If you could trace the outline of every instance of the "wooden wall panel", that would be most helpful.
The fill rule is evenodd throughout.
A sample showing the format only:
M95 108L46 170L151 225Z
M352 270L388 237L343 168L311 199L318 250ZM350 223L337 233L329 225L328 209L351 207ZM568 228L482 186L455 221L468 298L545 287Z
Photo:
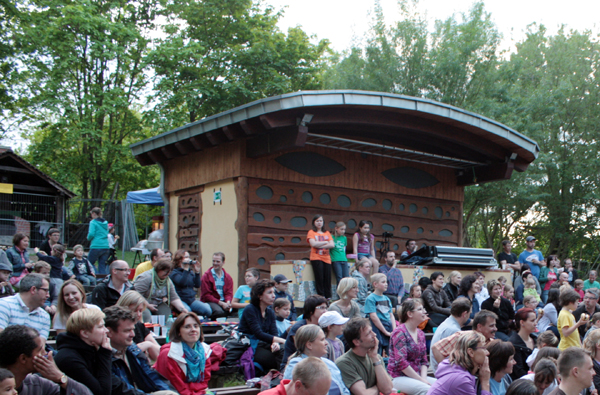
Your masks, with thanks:
M193 194L183 195L178 197L178 229L177 234L178 240L177 249L182 249L188 251L192 259L201 259L201 253L199 250L199 240L201 229L202 206L199 192Z
M281 260L297 260L308 259L309 247L306 238L313 216L318 213L324 216L326 229L332 232L335 222L343 221L347 224L348 252L352 252L352 236L357 230L358 222L363 219L372 222L372 233L376 235L377 246L379 250L382 232L386 231L395 234L390 240L390 248L399 253L404 250L404 244L408 238L417 240L418 244L439 245L459 245L459 235L460 202L408 196L320 187L304 184L275 182L268 180L249 179L248 184L248 202L247 213L248 229L247 242L248 265L263 270L270 270L270 261ZM348 204L340 207L337 200L341 196L346 196ZM374 199L367 202L367 208L362 204L369 199ZM308 197L307 192L311 192L312 200ZM328 194L328 198L320 198L324 194Z

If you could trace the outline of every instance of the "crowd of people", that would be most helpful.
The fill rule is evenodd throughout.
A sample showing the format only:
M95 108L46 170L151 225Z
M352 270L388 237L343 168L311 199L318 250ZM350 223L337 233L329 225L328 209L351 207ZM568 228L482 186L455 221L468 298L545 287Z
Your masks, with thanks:
M0 385L27 394L55 394L62 390L72 394L204 394L212 374L215 349L203 341L202 320L229 316L237 309L239 335L249 339L252 360L257 376L277 369L284 375L281 383L266 394L369 394L401 392L407 395L476 394L592 395L600 380L600 322L599 287L594 270L582 282L568 260L562 268L556 256L545 257L535 249L535 237L527 237L527 249L517 257L507 240L498 259L503 268L511 270L512 287L504 276L486 282L484 273L435 272L412 285L405 284L394 250L385 252L381 263L375 259L374 239L367 221L361 221L352 243L357 262L349 269L345 223L337 222L333 236L323 228L324 220L321 215L315 217L307 237L317 293L307 297L300 316L288 291L290 280L281 274L262 280L259 271L250 267L244 275L245 283L234 292L232 277L224 270L225 254L214 252L211 267L202 274L201 266L185 251L151 250L150 260L137 266L131 282L131 268L126 261L114 260L104 270L99 259L97 268L79 245L74 247L71 263L64 262L65 251L54 231L37 251L38 263L29 262L27 235L16 233L10 250L0 258ZM145 324L153 315L176 315L167 343L161 347ZM92 239L110 234L100 212L94 212ZM45 344L51 329L56 329L56 350L50 350ZM406 257L416 250L416 241L408 240L402 256ZM90 256L105 257L104 243L91 249ZM331 274L337 278L337 300L332 301ZM429 345L425 332L433 332ZM108 274L97 281L97 272Z

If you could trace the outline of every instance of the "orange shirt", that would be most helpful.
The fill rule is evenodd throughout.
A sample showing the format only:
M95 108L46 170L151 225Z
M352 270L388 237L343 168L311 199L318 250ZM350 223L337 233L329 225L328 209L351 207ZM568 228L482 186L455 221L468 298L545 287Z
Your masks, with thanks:
M331 260L330 256L329 249L321 248L312 248L311 246L310 260L319 260L324 262L331 265ZM318 233L312 230L310 230L307 235L307 241L310 244L309 240L312 239L319 242L324 241L331 241L332 237L329 231L326 231L322 233Z

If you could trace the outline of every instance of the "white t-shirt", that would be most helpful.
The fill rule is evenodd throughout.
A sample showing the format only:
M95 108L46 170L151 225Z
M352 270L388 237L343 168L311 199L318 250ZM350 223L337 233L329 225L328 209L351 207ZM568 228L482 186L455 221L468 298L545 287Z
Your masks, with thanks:
M60 313L57 312L54 317L53 324L53 329L57 330L60 329L66 329L66 321L63 323ZM83 303L84 308L94 308L100 310L101 310L98 306L91 304Z

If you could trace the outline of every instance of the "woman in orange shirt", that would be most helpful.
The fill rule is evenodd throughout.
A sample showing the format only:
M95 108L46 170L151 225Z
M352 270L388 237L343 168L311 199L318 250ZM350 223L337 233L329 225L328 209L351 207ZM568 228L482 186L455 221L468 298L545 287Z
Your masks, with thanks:
M328 299L331 299L331 273L332 271L329 250L334 248L334 244L333 239L329 231L323 231L324 220L322 215L314 215L312 222L313 229L308 232L307 236L307 240L311 247L310 258L315 278L315 286L317 294L323 296Z

